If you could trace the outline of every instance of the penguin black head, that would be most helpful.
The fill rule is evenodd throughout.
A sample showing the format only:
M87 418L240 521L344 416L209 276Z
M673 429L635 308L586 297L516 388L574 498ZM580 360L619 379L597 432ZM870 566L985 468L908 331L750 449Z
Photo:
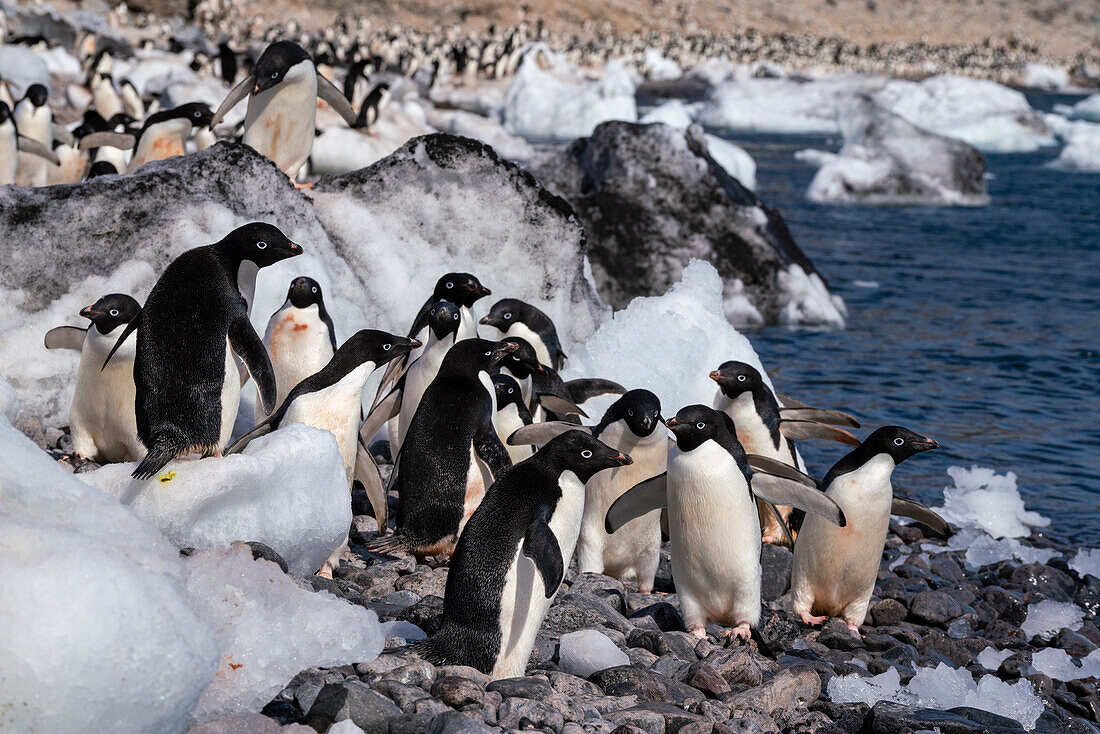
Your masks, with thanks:
M727 361L721 365L719 369L710 373L710 378L716 382L724 395L731 400L746 392L754 392L765 386L760 372L750 365L739 361Z
M939 444L933 439L923 436L903 427L897 426L885 426L876 430L856 449L852 453L860 452L866 449L868 459L880 454L889 454L897 465L916 453L939 448Z
M422 345L417 340L372 329L363 329L351 336L339 349L333 359L347 360L349 364L359 365L370 361L375 363L376 367L387 363L393 359L404 355Z
M662 421L660 400L653 392L643 389L635 389L625 393L608 408L600 422L593 429L593 435L598 437L603 430L612 423L621 420L625 422L632 433L639 437L648 437Z
M90 320L99 333L106 335L122 324L127 324L140 312L141 308L137 301L132 297L126 294L115 293L104 296L91 305L84 308L79 312L81 316Z
M697 404L684 407L674 417L666 422L666 426L674 434L679 450L686 452L691 451L711 439L721 442L730 433L727 416L711 408Z
M442 340L448 335L457 333L461 320L458 306L448 301L438 301L429 308L428 323L437 340Z
M568 430L545 444L536 454L534 459L541 463L548 464L557 471L572 471L581 482L586 482L599 472L608 469L633 463L631 457L609 447L587 432L579 430Z
M288 290L287 299L295 308L305 308L312 305L323 305L322 291L319 284L313 279L306 276L299 276L292 281Z
M546 317L541 311L527 303L518 299L506 298L498 301L491 309L489 313L480 320L481 324L492 326L505 333L514 323L522 323L530 325L530 317L534 312Z
M143 128L147 129L152 125L170 120L185 119L189 121L193 127L201 127L208 126L213 119L214 113L207 104L199 102L181 105L172 109L159 112L149 117L145 122Z
M0 124L6 122L11 116L11 111L6 102L0 101Z
M253 94L257 94L280 83L291 68L304 61L313 61L305 49L297 43L283 40L273 43L266 48L257 62L254 70L255 82Z
M87 178L89 179L105 175L118 175L118 170L111 162L104 160L93 163L88 173Z
M288 239L279 229L273 225L261 222L254 222L238 228L229 233L218 245L238 262L248 260L260 267L268 266L287 258L302 254L302 248Z
M126 128L134 124L137 120L130 115L124 112L117 112L110 119L104 122L103 130L118 130L119 127Z
M497 409L500 410L507 405L512 404L519 406L523 406L521 389L516 380L507 375L502 374L492 375L496 395Z
M46 87L41 84L33 84L28 88L24 98L30 101L36 108L40 108L46 104L48 95Z
M502 360L516 351L519 347L513 342L495 342L477 338L458 341L447 353L440 368L441 372L445 371L478 372L484 371L489 372Z
M480 298L491 295L491 291L480 283L476 277L467 273L455 273L447 273L438 280L433 293L433 301L446 300L461 306L470 307Z
M520 379L528 377L533 373L546 374L546 368L540 364L534 348L527 340L517 337L507 337L501 342L514 344L516 348L514 352L502 362L500 366L506 367Z

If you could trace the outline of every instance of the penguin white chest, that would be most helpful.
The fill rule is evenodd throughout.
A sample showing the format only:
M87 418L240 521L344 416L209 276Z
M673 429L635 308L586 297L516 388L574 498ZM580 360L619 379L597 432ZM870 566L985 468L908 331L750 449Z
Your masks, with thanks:
M469 307L463 306L460 309L460 324L457 332L456 341L473 338L476 338L478 334L477 329L478 325L477 320Z
M532 650L536 634L554 598L546 598L544 582L533 561L523 554L522 540L507 572L501 603L500 617L501 645L492 673L493 678L519 677L523 675ZM584 486L573 472L565 471L559 477L560 496L548 524L558 542L563 557L563 566L567 568L576 546L584 506Z
M505 336L512 337L518 337L527 341L533 348L539 363L553 367L550 358L549 352L540 336L524 323L515 322L511 325L505 333Z
M143 132L128 166L128 172L133 172L148 162L164 159L185 154L186 140L191 130L191 123L185 119L173 119L152 125Z
M487 489L493 482L492 474L487 464L478 457L472 444L470 450L470 463L468 471L463 514L459 527L460 535L466 523L481 502ZM478 379L487 393L491 404L492 430L496 431L496 403L495 390L491 378L487 372L478 372Z
M768 427L764 423L757 410L753 396L750 392L746 392L731 401L719 390L715 400L715 409L725 412L734 422L737 437L746 453L764 456L795 466L787 441L781 437L777 447Z
M311 61L305 60L291 67L280 82L271 88L250 96L247 109L243 142L271 160L292 179L310 155L315 133L317 96L316 70Z
M420 356L410 365L407 371L401 397L401 406L397 421L397 437L395 449L399 449L422 397L427 388L435 378L449 347L449 338L440 341L429 331L429 336Z
M328 327L320 317L318 305L314 304L301 309L289 305L274 314L268 324L264 340L271 361L277 389L276 407L283 402L288 394L299 382L322 369L332 359L333 353ZM261 404L257 401L256 412L258 419L266 415Z
M514 432L525 425L519 414L518 408L514 403L510 403L499 410L496 415L496 420L498 436L505 447L513 464L518 463L533 455L534 451L531 446L515 446L507 444L507 438Z
M52 113L47 105L36 109L29 103L22 103L17 106L15 115L17 128L21 135L35 140L50 148L52 137ZM18 152L18 169L16 173L16 183L21 186L44 186L47 182L49 161L30 153Z
M8 185L14 183L19 160L16 130L10 119L0 123L0 185Z
M125 326L121 326L104 336L92 325L84 340L76 388L70 412L70 426L74 450L79 456L112 462L138 460L145 452L137 436L135 405L136 390L133 375L133 366L137 340L134 335L121 345L106 368L102 368L103 363Z

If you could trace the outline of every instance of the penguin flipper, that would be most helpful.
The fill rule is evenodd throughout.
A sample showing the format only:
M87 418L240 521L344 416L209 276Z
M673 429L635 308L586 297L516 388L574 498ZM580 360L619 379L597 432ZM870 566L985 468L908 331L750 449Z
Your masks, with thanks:
M379 402L369 412L360 429L359 436L362 443L367 446L384 424L398 414L401 403L402 390L396 386Z
M819 490L810 488L805 485L783 477L758 471L753 473L750 484L752 493L760 498L777 505L796 507L802 510L819 515L835 525L843 527L847 524L843 511L835 501Z
M385 489L382 483L381 475L367 446L360 440L358 444L355 462L355 475L363 484L378 524L380 534L384 534L387 529L388 509Z
M142 317L142 311L139 311L137 315L129 322L105 359L100 371L106 367L115 353L133 331L137 329Z
M508 445L515 446L523 446L528 445L541 446L565 432L572 430L591 431L588 427L561 421L547 421L523 426L512 433L507 440Z
M588 418L587 414L574 402L568 389L555 370L542 364L542 373L533 372L531 376L536 397L545 409L558 414L565 415L575 414Z
M318 96L332 107L345 121L350 127L355 127L357 122L357 116L351 104L340 89L318 72L317 76L318 90Z
M255 74L249 76L231 90L214 115L209 125L211 131L217 125L228 112L250 93L256 81Z
M778 524L782 532L785 543L792 549L794 546L794 538L788 524L784 519L776 506L772 503L762 499L761 502Z
M70 131L63 126L55 122L51 123L51 135L53 140L59 141L68 145L75 145L75 139Z
M932 510L914 501L898 497L894 497L892 501L891 514L909 518L927 526L942 537L948 537L953 534L949 525L942 517Z
M123 150L128 150L132 148L136 145L136 140L135 136L127 133L119 133L108 131L89 133L81 138L79 145L80 150L87 150L100 147L111 147Z
M798 408L779 408L781 420L796 420L811 421L836 426L842 426L854 428L860 428L861 424L854 416L839 410L811 408L806 407Z
M540 393L536 397L537 401L546 409L554 413L561 415L569 415L573 414L587 418L588 416L582 409L570 400L554 395Z
M473 439L473 448L477 455L490 468L494 481L499 478L503 470L512 466L510 457L495 430L492 420L489 420Z
M564 384L569 395L574 403L581 404L595 397L602 395L615 394L620 395L625 393L626 389L620 384L610 380L599 378L580 378L567 381Z
M79 327L71 326L60 326L49 330L46 334L44 340L44 344L47 349L66 349L78 351L82 351L83 343L88 331Z
M60 165L60 161L52 149L33 139L19 134L17 142L17 147L19 151L37 156L46 160L55 165Z
M228 333L230 344L235 352L243 361L256 382L262 405L265 411L270 412L275 407L276 385L273 369L267 351L248 318L247 314L242 308L241 312L230 325Z
M755 454L746 454L747 462L752 469L764 472L796 481L814 489L818 489L819 485L813 478L797 469L780 461L767 457Z
M791 408L808 408L811 407L793 397L779 392L774 392L774 395L783 406Z
M643 516L655 510L667 508L667 471L636 485L619 497L608 510L605 519L605 531L609 534L613 534L630 520Z
M544 504L539 510L535 518L527 528L523 543L523 554L532 560L544 582L545 598L549 599L555 594L564 576L564 562L558 541L548 523L551 512Z
M853 446L858 446L862 443L858 438L846 430L814 421L798 420L782 420L779 427L780 433L786 437L796 441L800 440L817 439L834 441Z

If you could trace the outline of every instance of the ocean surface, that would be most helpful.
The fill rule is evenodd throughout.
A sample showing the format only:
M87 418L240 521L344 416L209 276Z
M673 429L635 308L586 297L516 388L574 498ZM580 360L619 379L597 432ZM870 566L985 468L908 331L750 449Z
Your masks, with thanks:
M840 139L798 136L730 136L756 159L759 197L782 212L796 240L849 308L848 328L829 332L775 326L747 331L778 389L815 406L848 408L868 429L895 423L936 438L944 448L909 459L894 474L896 491L938 505L951 465L978 465L1016 474L1027 507L1052 518L1051 535L1090 546L1100 546L1100 175L1064 172L1044 167L1057 151L987 155L991 205L975 208L818 205L804 196L815 170L793 159L794 151L809 147L837 150ZM840 444L800 443L812 473L820 477L846 450ZM1031 104L1045 110L1062 97L1037 95Z

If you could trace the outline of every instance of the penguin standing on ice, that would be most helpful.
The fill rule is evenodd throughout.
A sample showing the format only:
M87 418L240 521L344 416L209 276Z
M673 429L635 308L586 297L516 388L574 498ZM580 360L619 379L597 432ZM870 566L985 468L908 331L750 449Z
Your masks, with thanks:
M782 472L781 476L752 468L727 415L699 404L683 408L665 424L677 440L667 459L667 473L641 483L622 495L609 509L606 518L606 531L613 533L633 519L667 506L674 580L684 621L691 633L703 638L708 620L731 625L733 637L747 638L759 622L761 590L760 533L753 495L776 504L791 505L822 515L831 523L844 526L844 514L836 503L818 490L813 480L774 460L762 459Z
M355 126L357 117L349 102L335 86L318 72L313 60L305 49L292 41L278 41L268 46L258 60L252 74L232 89L215 114L209 126L214 128L227 112L247 96L249 100L244 125L243 142L271 160L293 180L310 156L316 130L316 109L318 96L326 102L351 126Z
M458 543L448 575L440 631L413 647L425 660L437 665L456 664L472 666L497 679L523 676L534 644L535 636L560 585L578 537L584 502L584 484L603 470L628 465L632 458L610 448L584 431L573 430L554 438L532 457L502 472L470 519Z
M209 107L204 103L188 103L169 110L164 110L150 116L137 134L109 132L92 133L81 139L80 146L84 150L101 147L109 147L121 150L133 148L134 152L125 171L132 173L146 163L185 154L187 142L193 130L208 127L213 117Z
M0 185L15 184L21 159L26 155L32 155L57 165L61 162L50 149L38 141L20 134L11 110L5 102L0 101Z
M261 268L303 252L274 225L257 222L238 227L217 243L189 250L171 262L153 288L141 312L127 325L111 353L118 350L132 330L138 330L134 372L136 387L135 401L138 435L148 451L133 473L134 478L149 479L173 459L192 452L218 456L230 436L239 404L240 380L233 353L238 354L247 366L265 406L272 406L277 392L270 360L248 317L249 306L243 292L254 293L256 272Z
M793 440L819 439L832 440L851 445L859 445L859 439L837 425L859 428L860 424L854 417L840 411L802 407L780 407L775 395L765 382L757 369L741 361L727 361L709 375L719 386L712 407L730 416L735 427L737 438L746 453L772 458L794 468L800 468ZM787 523L791 513L791 507L779 506L779 519L762 504L757 504L763 531L763 542L777 544L784 542L786 533L780 522Z
M291 281L285 303L269 320L263 341L272 365L277 388L275 405L281 405L291 390L304 379L316 373L328 364L336 350L336 340L333 322L325 307L320 285L312 278L300 276ZM254 414L257 424L268 415L257 401Z
M891 514L905 516L925 524L941 535L950 535L948 524L933 511L909 500L894 497L890 476L897 465L914 454L938 448L936 441L901 427L887 426L874 431L863 443L832 467L822 482L828 496L842 508L848 524L838 528L808 515L795 544L791 591L792 610L808 625L817 625L831 616L840 617L854 633L864 621L877 577Z
M513 464L526 459L534 454L534 447L530 445L512 445L508 443L509 437L525 426L532 424L532 417L527 405L523 402L521 388L514 378L504 374L494 374L492 378L496 394L496 402L497 412L495 422L497 428L498 436L504 444Z
M523 338L533 346L540 362L560 371L564 365L566 356L562 350L555 326L550 318L536 307L518 299L506 298L495 303L489 312L479 323L493 327L500 331L502 336L514 336Z
M52 329L45 335L45 346L50 349L66 348L82 352L76 387L70 410L70 430L74 452L79 458L105 462L137 461L145 452L138 438L134 409L135 393L133 366L136 348L134 339L127 339L107 367L100 369L123 329L141 311L138 302L127 294L108 294L79 312L93 323L87 330L66 325Z
M492 366L517 349L514 344L476 339L468 339L455 344L447 353L435 379L424 393L394 464L394 485L399 495L396 532L375 541L371 550L382 551L404 548L421 559L430 555L450 555L466 522L481 500L486 488L512 463L497 435L495 424L495 391L490 376Z

